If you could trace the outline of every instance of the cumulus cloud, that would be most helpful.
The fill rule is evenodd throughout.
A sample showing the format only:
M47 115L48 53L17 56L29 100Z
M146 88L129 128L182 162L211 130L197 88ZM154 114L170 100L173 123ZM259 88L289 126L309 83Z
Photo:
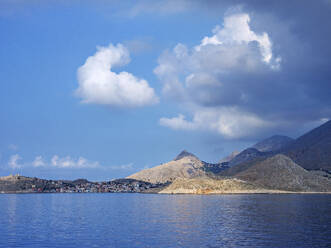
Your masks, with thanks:
M271 39L266 32L256 33L250 27L250 16L246 13L237 13L225 16L223 26L214 28L212 36L205 36L198 45L190 49L185 45L180 43L175 46L172 51L166 51L158 58L158 65L154 71L163 84L163 93L178 101L182 102L193 116L192 121L187 120L182 114L172 118L164 117L160 119L159 124L178 130L182 129L189 130L207 130L215 132L227 138L238 138L250 135L255 132L272 126L270 121L244 106L251 100L251 94L249 90L251 77L256 78L271 73L277 73L280 68L281 58L273 54Z
M22 160L22 157L18 154L14 154L16 155L12 155L9 159L9 160L8 164L10 168L15 169L21 168L23 166L17 161Z
M153 88L151 88L146 80L138 78L129 72L123 71L119 73L113 72L112 68L116 66L124 66L130 62L129 50L121 44L113 45L111 44L107 47L98 47L96 53L88 58L87 59L84 65L79 68L77 73L79 86L75 93L81 98L83 103L92 103L120 107L139 107L154 104L159 101L155 93Z
M257 42L261 55L262 61L269 65L273 69L278 69L281 58L279 57L273 60L272 48L272 44L270 40L269 36L265 31L261 34L257 34L253 31L251 29L249 25L250 20L250 16L246 13L241 13L224 17L224 23L223 28L216 26L213 31L214 35L210 37L207 36L202 39L201 44L195 47L196 50L199 51L204 47L209 45L222 46L220 47L235 45L248 44L253 42ZM237 59L241 58L239 56Z
M201 109L194 111L192 121L186 120L184 115L181 114L176 117L170 118L160 118L160 124L176 130L208 130L219 134L227 138L237 138L246 137L255 132L267 128L271 127L273 124L260 118L252 113L246 113L240 110L233 107L224 107L220 108L209 108Z

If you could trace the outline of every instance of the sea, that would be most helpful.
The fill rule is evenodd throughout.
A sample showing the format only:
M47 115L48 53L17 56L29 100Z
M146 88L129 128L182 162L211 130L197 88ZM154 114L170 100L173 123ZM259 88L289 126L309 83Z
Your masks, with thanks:
M277 247L281 248L292 247L298 248L331 247L331 194L250 194L228 195L170 195L123 193L65 193L51 194L42 193L38 194L0 194L0 247L64 248L69 247L115 247L140 248L144 247L161 248L188 247L186 248L203 247L213 248L220 247Z

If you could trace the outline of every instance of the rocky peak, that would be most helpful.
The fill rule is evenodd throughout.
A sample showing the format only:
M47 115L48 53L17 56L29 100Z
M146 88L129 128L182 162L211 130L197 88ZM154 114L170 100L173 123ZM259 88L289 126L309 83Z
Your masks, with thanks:
M175 161L179 160L185 157L192 157L197 158L194 154L187 152L189 151L184 150L179 154L178 154L174 160Z

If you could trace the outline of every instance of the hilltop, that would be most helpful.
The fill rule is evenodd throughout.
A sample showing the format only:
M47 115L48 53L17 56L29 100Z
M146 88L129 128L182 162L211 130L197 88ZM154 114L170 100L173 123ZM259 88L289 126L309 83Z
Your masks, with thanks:
M157 166L152 168L146 169L131 175L127 177L133 179L140 180L152 183L162 183L171 182L178 178L188 178L207 177L209 173L212 173L216 171L219 172L226 168L228 168L220 164L212 164L202 161L195 155L184 150L180 153L171 161Z

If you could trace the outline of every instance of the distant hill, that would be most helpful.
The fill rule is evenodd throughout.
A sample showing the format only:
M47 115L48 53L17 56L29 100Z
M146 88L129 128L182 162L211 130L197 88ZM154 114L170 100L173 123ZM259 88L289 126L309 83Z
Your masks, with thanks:
M317 175L306 170L292 161L291 159L281 154L277 154L277 155L255 163L253 163L245 169L233 175L233 177L249 182L253 183L258 186L265 188L282 190L289 191L331 191L331 180L327 178Z
M290 137L281 135L275 135L273 136L272 136L259 142L253 146L251 147L260 151L261 152L273 152L278 151L292 143L295 140L291 138Z
M234 166L238 164L251 161L261 157L266 157L271 156L278 153L282 148L286 147L294 141L292 138L286 136L278 135L274 135L257 143L253 146L242 151L243 152L237 153L232 153L232 154L219 162L224 163L230 167Z
M331 171L331 120L301 136L288 146L283 149L282 153L288 156L298 164L304 168L310 170L319 170L319 169Z
M163 189L167 184L162 185L160 184L152 184L150 183L132 179L118 179L106 182L91 182L85 179L78 179L73 181L69 180L50 180L28 177L17 175L9 175L11 176L0 177L0 193L69 193L85 193L94 192L92 193L101 192L117 192L136 193L140 192L149 193L156 193Z
M275 193L298 192L331 192L331 180L304 169L300 166L296 164L289 158L282 154L278 154L268 158L259 158L256 160L239 164L226 170L221 173L223 176L226 171L232 170L231 176L215 178L210 178L206 177L202 178L177 178L168 186L158 193L172 193L204 194L227 193Z
M220 163L228 163L230 161L240 153L239 151L233 151L231 154L223 158L218 162Z
M231 167L241 163L250 161L260 157L265 157L273 153L267 152L262 152L258 150L255 148L247 148L234 157L233 159L228 162L228 166Z
M196 156L184 150L173 160L167 163L162 164L155 167L143 170L136 173L127 177L133 179L140 180L152 183L162 183L171 182L178 178L187 178L208 177L208 173L218 173L223 170L229 168L220 164L213 164L202 161Z
M227 169L220 172L217 176L224 177L232 177L241 172L249 168L257 163L262 161L269 157L270 156L260 156L251 159L247 161L244 161L240 163L230 167Z

